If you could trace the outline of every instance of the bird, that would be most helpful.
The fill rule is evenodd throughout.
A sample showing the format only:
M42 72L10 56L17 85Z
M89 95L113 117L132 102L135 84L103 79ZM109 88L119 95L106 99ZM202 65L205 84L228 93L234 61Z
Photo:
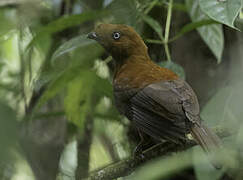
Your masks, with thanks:
M147 47L140 35L130 26L123 24L100 24L91 32L86 36L90 39L96 40L113 58L115 66L112 84L114 97L115 105L119 112L130 120L132 125L136 128L142 140L145 134L155 141L166 141L178 144L184 143L187 138L187 134L191 134L195 141L208 153L216 153L218 148L222 146L221 140L211 129L207 127L201 119L200 114L199 102L195 93L188 83L182 79L174 72L158 65L150 58ZM216 168L221 168L220 164L214 160L212 163ZM136 148L139 152L142 146L141 142Z

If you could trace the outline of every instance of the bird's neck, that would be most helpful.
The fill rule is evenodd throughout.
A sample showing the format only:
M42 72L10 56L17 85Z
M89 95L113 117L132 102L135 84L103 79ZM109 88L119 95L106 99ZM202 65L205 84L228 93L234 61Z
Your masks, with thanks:
M126 58L122 59L116 59L113 57L115 61L114 74L114 78L118 76L119 76L120 73L122 73L128 69L140 69L140 65L151 63L152 61L149 56L147 52L146 54L134 54Z
M174 80L179 78L175 73L170 70L166 68L161 67L156 64L148 57L144 57L144 55L142 56L132 56L128 59L122 64L120 66L116 65L115 73L113 79L113 85L121 85L125 87L128 86L136 88L140 88L144 87L149 84L161 81Z
M135 67L139 65L140 64L146 63L151 60L147 52L142 53L144 54L138 53L134 53L131 55L123 58L119 57L114 57L113 55L113 57L115 61L115 77L117 73L123 69L124 69L128 66L130 67L135 66Z
M119 60L118 62L115 58L114 76L113 77L114 79L122 74L126 74L128 76L135 73L135 74L140 71L144 71L144 65L147 64L154 64L147 53L145 54L134 54L130 56L125 59Z
M150 60L150 58L148 54L148 49L141 38L137 38L136 41L133 42L133 44L129 44L128 46L122 47L117 47L113 49L110 50L112 56L115 61L115 69L117 70L121 68L124 64L132 62L139 62L143 61L144 62Z

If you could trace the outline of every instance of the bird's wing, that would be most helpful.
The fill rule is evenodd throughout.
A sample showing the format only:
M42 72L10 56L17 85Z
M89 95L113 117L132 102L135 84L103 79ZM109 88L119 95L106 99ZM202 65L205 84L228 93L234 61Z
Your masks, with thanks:
M147 86L135 94L130 100L130 106L127 113L130 120L140 129L151 136L157 139L165 139L173 141L178 142L178 140L184 137L188 129L190 122L194 123L195 122L200 121L199 114L199 107L198 102L196 96L193 91L188 84L184 81L179 79L180 80L166 81L162 81L157 83L151 84Z

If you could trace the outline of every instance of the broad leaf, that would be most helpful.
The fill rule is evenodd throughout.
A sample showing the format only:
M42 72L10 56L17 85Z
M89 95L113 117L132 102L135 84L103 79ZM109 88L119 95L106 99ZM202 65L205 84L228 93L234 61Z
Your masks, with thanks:
M209 25L198 28L197 29L200 35L204 41L206 43L217 59L217 62L220 63L221 61L222 54L224 45L224 38L223 34L222 25L220 24L211 24L213 25ZM209 19L200 9L198 1L192 0L187 0L185 1L188 9L188 12L193 22L196 22Z
M94 41L87 38L86 35L80 35L78 36L73 38L61 45L54 53L51 60L52 61L52 65L56 67L57 66L64 65L63 69L64 68L65 68L69 65L78 66L82 64L83 65L93 65L93 60L97 57L103 52L103 48ZM68 53L72 53L70 52L77 53L73 55L78 57L77 58L73 57L70 60L63 55L68 55L66 54ZM60 58L63 56L65 57L64 58ZM73 51L76 50L77 48L77 51Z
M138 180L158 179L168 178L169 177L176 173L177 173L191 166L192 164L192 153L189 151L180 153L177 154L172 156L160 158L160 160L153 161L149 163L137 170L137 172L130 178L129 179L135 180L140 179Z
M57 95L57 93L58 93L66 87L67 83L71 81L77 74L79 74L80 69L78 68L74 69L73 67L72 69L70 68L59 75L53 80L50 83L42 96L39 100L35 109L37 109L39 108L50 99ZM45 81L44 83L46 83Z
M243 100L243 96L242 98L241 93L243 90L243 84L241 83L237 83L239 84L230 85L224 88L222 88L218 91L216 95L212 97L208 103L205 106L201 114L203 119L208 122L211 126L213 126L221 124L229 128L238 128L240 122L243 115L242 108L241 104Z
M185 73L183 67L182 67L179 65L171 61L164 61L160 63L159 64L159 65L165 68L167 68L171 70L178 75L181 79L185 79Z
M201 27L204 26L212 24L217 24L217 22L209 19L207 20L196 21L188 24L187 24L181 28L181 30L171 39L168 41L173 41L177 39L183 35L193 30Z
M211 18L219 22L229 26L233 28L235 28L234 26L234 22L240 11L242 6L242 0L198 0L201 10L205 13Z
M89 40L83 35L76 37L67 42L62 45L55 51L51 61L52 61L52 68L47 72L43 72L41 76L35 84L35 90L39 90L43 85L50 83L47 88L47 89L39 101L38 106L42 105L48 100L53 97L65 87L67 82L73 79L79 72L82 68L91 68L95 60L103 51L102 47L93 41ZM78 48L78 52L71 58L60 58L68 53L75 52L73 51Z
M37 109L45 103L50 99L54 97L66 88L67 88L67 95L65 98L65 111L68 116L72 122L81 128L82 126L83 120L88 112L90 112L91 102L91 97L96 96L96 100L104 96L104 95L108 97L112 97L112 88L111 84L107 79L103 79L96 75L95 71L85 70L79 66L75 68L70 68L65 71L59 75L56 79L51 82L42 96L39 101L35 109ZM95 90L95 94L93 94L93 90Z
M96 80L94 74L94 72L88 71L81 71L72 81L68 82L67 87L67 94L64 100L65 113L67 114L68 119L80 128L84 127L83 126L84 119L86 118L87 113L91 113L92 103L92 97L94 89L95 82Z
M79 47L83 47L91 44L94 44L94 41L87 38L86 35L82 35L75 37L64 43L53 53L52 60L53 61L59 57L65 54L74 50Z
M79 74L77 74L75 78L67 84L67 94L64 101L65 109L65 111L67 115L69 120L70 120L80 128L84 127L83 126L83 123L88 114L94 113L95 109L95 104L93 103L98 103L100 98L104 96L105 95L111 95L111 84L106 81L107 80L102 79L96 75L95 71L81 70ZM104 87L104 83L106 83L105 85Z
M164 41L163 32L161 25L156 20L149 16L145 15L143 15L142 18L158 35L162 41Z
M224 170L223 169L219 170L216 170L212 165L209 160L206 153L200 148L202 147L196 146L198 147L193 147L193 153L192 155L193 157L194 171L197 178L195 179L200 180L219 180L222 175L224 172ZM201 163L197 163L200 161L201 161Z
M104 95L110 98L113 98L112 91L112 86L111 81L110 83L107 79L103 79L97 76L96 79L97 79L96 83L96 87L95 88L97 92L95 93L99 96L104 96Z
M138 13L136 7L135 1L133 0L113 0L107 7L107 8L111 13L115 20L115 23L125 24L133 26L135 26L137 22Z
M87 21L93 20L97 18L99 18L105 15L107 13L104 11L89 11L91 12L87 12L80 14L72 15L68 16L64 16L52 22L40 29L40 30L29 44L28 47L29 47L35 43L35 41L41 40L42 38L57 32L59 32L63 30L71 27L76 26Z

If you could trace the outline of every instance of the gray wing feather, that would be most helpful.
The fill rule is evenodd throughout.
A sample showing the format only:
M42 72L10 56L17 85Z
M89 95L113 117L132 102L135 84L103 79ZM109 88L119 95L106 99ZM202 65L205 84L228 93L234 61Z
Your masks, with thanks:
M195 121L199 121L199 107L198 102L196 96L193 91L190 87L185 81L181 80L176 80L172 81L165 81L152 84L137 92L130 100L129 108L126 111L127 117L138 127L143 131L148 134L157 139L165 139L178 142L181 139L185 137L185 134L188 130L187 124L190 122L194 123Z

